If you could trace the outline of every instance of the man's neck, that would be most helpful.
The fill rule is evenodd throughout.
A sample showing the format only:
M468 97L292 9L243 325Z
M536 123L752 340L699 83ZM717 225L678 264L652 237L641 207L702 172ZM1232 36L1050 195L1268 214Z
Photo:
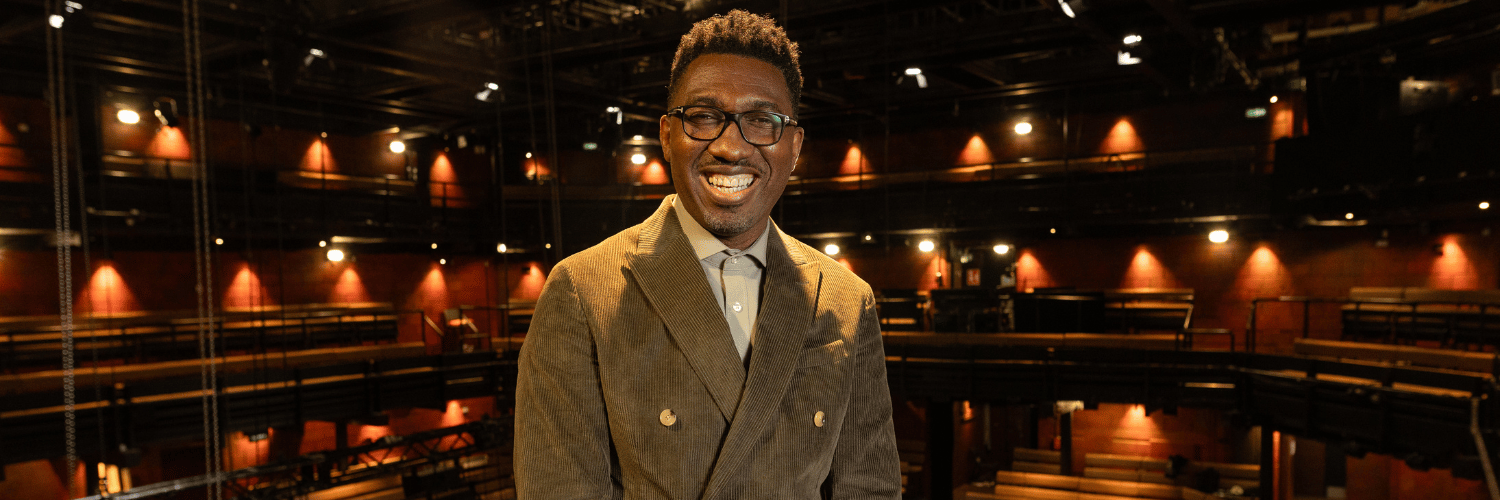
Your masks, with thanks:
M742 251L752 246L765 231L766 225L769 221L763 221L750 229L738 235L727 237L723 237L716 234L715 237L719 239L724 245L731 249L738 251Z

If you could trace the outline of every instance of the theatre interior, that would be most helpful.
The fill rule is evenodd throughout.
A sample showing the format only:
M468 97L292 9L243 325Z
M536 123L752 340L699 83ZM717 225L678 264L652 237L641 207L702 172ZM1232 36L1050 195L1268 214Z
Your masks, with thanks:
M905 499L1499 499L1500 385L1500 182L1500 2L1488 0L500 0L0 0L0 499L515 499L512 451L516 367L544 281L557 262L647 218L673 190L658 135L674 47L693 22L737 8L773 17L800 46L804 88L797 117L807 139L773 219L780 229L814 246L870 284L878 305Z

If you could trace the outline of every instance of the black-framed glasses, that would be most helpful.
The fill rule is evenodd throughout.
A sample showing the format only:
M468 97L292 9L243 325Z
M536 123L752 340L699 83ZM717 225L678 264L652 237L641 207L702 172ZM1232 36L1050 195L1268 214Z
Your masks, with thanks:
M737 123L742 139L755 146L770 146L778 143L787 126L797 126L797 121L784 114L767 111L750 111L739 113L729 113L721 109L709 106L681 106L668 111L667 116L677 116L683 125L684 132L691 138L703 141L713 141L718 139L732 122Z

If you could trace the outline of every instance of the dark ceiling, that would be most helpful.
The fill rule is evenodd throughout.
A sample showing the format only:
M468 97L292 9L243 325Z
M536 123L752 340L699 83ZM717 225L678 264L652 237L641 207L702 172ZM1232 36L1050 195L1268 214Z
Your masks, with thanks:
M734 8L774 15L801 45L806 88L801 115L826 130L872 121L916 126L984 110L1116 107L1185 94L1244 91L1272 93L1319 71L1350 69L1423 77L1438 76L1500 60L1500 3L1491 1L1249 0L1070 0L1071 19L1057 0L835 1L567 0L528 2L453 0L200 0L202 50L213 116L257 124L292 125L357 134L396 127L429 133L495 127L497 108L502 129L518 140L538 130L546 140L554 127L561 143L583 142L615 122L606 107L622 107L627 128L647 129L663 109L669 66L676 41L693 21ZM184 95L183 3L164 0L0 0L1 92L38 96L46 85L43 35L49 8L80 7L63 13L67 57L76 64L71 77L142 99ZM1130 67L1116 63L1122 49L1144 61ZM922 68L927 88L903 74L907 67ZM487 104L475 98L490 82L499 85ZM1144 37L1140 45L1126 48L1121 39L1130 33Z

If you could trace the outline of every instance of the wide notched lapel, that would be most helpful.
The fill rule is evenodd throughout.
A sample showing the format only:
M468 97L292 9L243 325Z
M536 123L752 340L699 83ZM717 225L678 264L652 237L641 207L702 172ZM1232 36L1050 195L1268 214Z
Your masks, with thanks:
M712 499L722 495L733 496L733 489L726 492L725 488L746 476L743 471L763 434L769 430L771 422L779 412L790 381L797 367L816 306L820 275L816 265L801 252L795 241L784 241L785 236L773 226L768 243L766 280L763 289L763 298L755 328L748 378L743 395L705 492L704 499Z
M642 229L636 253L630 257L628 265L645 296L665 324L670 335L707 388L726 419L734 418L744 384L746 373L732 338L727 321L719 308L690 244L680 228L669 196Z

